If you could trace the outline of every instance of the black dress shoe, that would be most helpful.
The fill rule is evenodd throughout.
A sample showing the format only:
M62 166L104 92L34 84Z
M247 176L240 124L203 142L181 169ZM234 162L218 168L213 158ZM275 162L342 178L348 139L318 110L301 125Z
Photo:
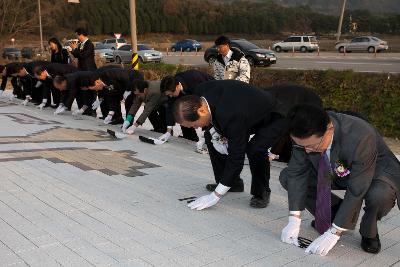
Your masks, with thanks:
M381 249L381 245L379 237L379 235L378 235L374 238L370 238L364 237L362 236L361 244L361 248L366 252L375 254L379 253Z
M253 196L250 201L250 206L254 208L266 208L268 205L270 201L270 196L271 192L270 191L268 192L264 192L266 193L261 196Z
M229 192L243 192L244 190L244 186L243 181L241 184L239 183L233 186L229 189ZM215 190L217 186L217 184L207 184L206 187L207 190L211 192L215 191Z

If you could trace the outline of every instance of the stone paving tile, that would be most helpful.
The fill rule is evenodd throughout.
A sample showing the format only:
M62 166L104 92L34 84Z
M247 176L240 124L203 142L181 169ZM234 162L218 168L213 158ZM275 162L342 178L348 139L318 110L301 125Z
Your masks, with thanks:
M378 225L382 241L382 253L370 256L359 248L360 237L357 229L343 236L337 245L327 257L306 255L302 249L284 244L280 241L280 233L287 221L287 194L281 187L277 178L284 165L274 162L271 172L272 197L268 209L255 210L249 207L250 172L246 164L241 175L245 182L245 192L228 194L216 206L202 212L192 211L178 198L208 194L203 185L213 181L212 171L208 156L195 153L193 144L176 138L162 146L154 146L138 141L137 134L158 136L141 128L136 135L117 141L101 137L106 128L119 129L114 126L105 126L92 118L82 120L68 116L54 116L47 110L40 112L29 107L9 106L0 108L0 112L23 114L27 112L37 119L31 119L32 124L19 124L8 116L0 116L0 124L15 128L15 131L0 131L0 139L12 136L36 136L35 143L0 144L0 161L11 155L20 155L14 159L0 162L0 261L0 266L16 265L27 266L230 266L339 266L370 265L399 266L400 214L396 208ZM312 216L304 212L301 235L312 239L318 236L309 225ZM62 133L64 142L57 142L53 133L60 130L56 124L46 122L58 122L70 129ZM80 129L85 129L90 136L84 137L87 142L69 142ZM127 174L127 167L142 165L141 173ZM133 151L134 160L127 161L119 155L131 155L126 151ZM104 171L105 164L110 172ZM17 115L22 120L24 115Z

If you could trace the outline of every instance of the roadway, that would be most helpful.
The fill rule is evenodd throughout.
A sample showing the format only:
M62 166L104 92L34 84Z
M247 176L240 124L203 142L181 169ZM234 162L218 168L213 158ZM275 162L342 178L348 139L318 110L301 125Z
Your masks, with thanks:
M400 73L400 53L380 53L376 54L360 53L352 53L342 54L330 52L322 52L318 55L317 53L293 53L276 53L277 59L277 64L270 66L274 69L289 69L308 70L313 69L324 70L329 69L342 70L351 69L357 72L375 72ZM203 60L203 53L184 53L176 52L176 53L165 54L164 62L171 64L179 64L193 66L205 66L209 65Z

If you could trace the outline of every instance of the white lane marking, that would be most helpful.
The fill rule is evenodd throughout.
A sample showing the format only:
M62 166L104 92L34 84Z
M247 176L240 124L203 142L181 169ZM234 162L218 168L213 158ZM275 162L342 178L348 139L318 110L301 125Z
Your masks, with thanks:
M393 65L394 64L386 63L375 63L367 62L369 63L355 62L341 62L329 61L325 62L321 61L317 61L314 63L323 64L342 64L349 65L347 64L360 65L369 65L369 64L389 66Z

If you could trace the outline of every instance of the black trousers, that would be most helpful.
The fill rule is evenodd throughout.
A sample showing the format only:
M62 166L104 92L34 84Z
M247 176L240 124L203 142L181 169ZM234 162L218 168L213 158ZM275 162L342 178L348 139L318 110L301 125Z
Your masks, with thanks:
M394 206L396 202L396 189L389 184L381 180L374 179L371 184L369 189L364 197L365 202L364 213L360 226L360 234L365 237L374 238L378 234L377 221L382 219L386 215L387 215ZM316 172L311 173L312 178L310 180L307 191L306 208L309 212L315 216L317 188L317 183ZM343 200L338 196L332 193L331 196L331 200L332 222L334 218L337 211L338 211ZM288 177L286 173L286 168L281 172L280 179L281 184L286 191L287 189ZM346 190L346 187L340 186L334 182L333 182L331 186L333 190Z
M105 97L100 105L101 111L104 118L107 116L112 107L113 111L115 112L112 119L115 120L122 120L122 115L120 105L120 97L118 96L113 96L117 99L113 99L113 97L106 96L108 97Z
M184 138L193 141L198 142L199 140L198 136L197 135L196 130L193 128L188 128L181 125L181 129L183 137Z
M25 95L22 88L22 84L18 77L12 77L11 82L13 89L13 95L14 95L19 99L25 99Z
M150 114L148 117L148 118L153 126L153 128L155 132L164 133L167 131L166 112L166 108L162 105L158 106L160 107L154 109Z
M259 127L250 141L248 141L246 148L246 152L249 162L252 177L251 190L251 194L257 197L261 197L268 191L270 191L269 183L270 177L270 164L268 160L268 148L272 146L276 140L281 134L284 127L284 119L278 114L273 114L271 119L263 125ZM214 148L211 141L211 136L208 131L205 132L205 138L214 172L215 179L218 184L223 174L225 167L225 163L229 156L218 153ZM236 177L231 186L232 186L239 182L240 184L240 178ZM229 139L228 144L229 146Z

